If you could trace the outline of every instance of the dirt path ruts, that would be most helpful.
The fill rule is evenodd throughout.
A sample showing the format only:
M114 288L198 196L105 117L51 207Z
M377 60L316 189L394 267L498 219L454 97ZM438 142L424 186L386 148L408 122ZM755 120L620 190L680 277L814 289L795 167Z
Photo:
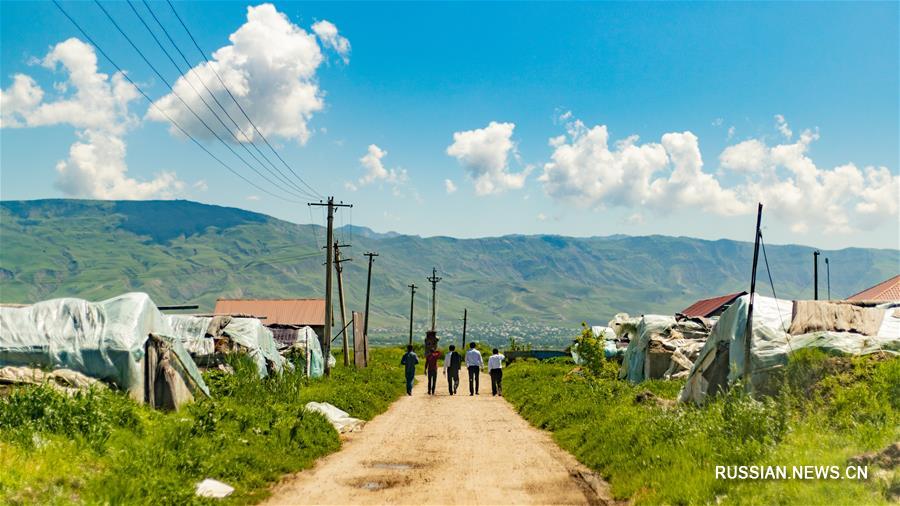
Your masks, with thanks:
M489 376L481 375L481 395L469 397L467 378L462 378L458 396L449 397L445 378L439 378L437 396L427 396L424 376L420 376L412 396L399 399L388 410L367 424L363 430L347 437L340 451L322 459L311 469L287 478L273 489L273 496L264 504L448 504L602 504L608 502L606 484L595 477L569 454L557 447L546 433L531 427L500 397L491 397Z

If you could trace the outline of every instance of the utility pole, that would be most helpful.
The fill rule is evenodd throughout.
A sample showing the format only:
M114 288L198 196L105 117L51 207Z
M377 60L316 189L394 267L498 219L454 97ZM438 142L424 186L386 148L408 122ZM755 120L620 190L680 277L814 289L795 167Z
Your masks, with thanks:
M335 240L334 247L335 267L337 274L339 302L340 306L341 324L341 328L345 330L342 333L342 346L344 366L349 367L349 356L348 339L346 329L347 325L346 318L346 311L342 278L342 263L353 260L349 258L345 259L341 258L340 248L350 246L348 245L341 245Z
M364 338L363 342L366 349L363 351L367 354L367 337L369 318L370 296L372 273L372 268L374 260L374 257L379 256L377 252L365 252L364 256L368 257L368 270L366 296L365 311L363 333Z
M813 261L814 273L813 271L814 279L813 283L814 285L814 300L818 300L818 257L821 253L817 250L813 250L813 257L814 263Z
M830 269L829 260L826 256L825 260L826 268L827 290L827 294L828 300L831 300L830 289Z
M431 331L436 332L436 284L442 280L442 278L436 276L436 268L433 267L433 272L431 277L425 278L430 282L432 286L432 303L431 326Z
M334 203L334 196L328 197L327 202L309 203L308 206L327 206L327 210L326 243L324 247L326 251L326 272L325 295L325 322L323 334L322 346L323 356L325 360L324 368L326 377L330 375L331 369L328 362L331 350L332 331L333 319L332 296L332 286L333 252L332 248L333 238L333 223L334 213L337 208L345 207L352 208L352 204Z
M414 298L417 288L415 284L410 284L412 285L408 285L411 290L410 314L409 335L409 345L413 345L413 331L414 309Z
M462 336L462 348L465 349L466 343L466 339L467 317L467 309L464 309L463 327Z
M745 335L744 350L744 360L743 379L746 389L750 391L751 373L751 345L753 325L752 323L753 311L753 305L755 294L755 288L758 257L761 234L761 218L763 205L759 202L756 227L750 291Z

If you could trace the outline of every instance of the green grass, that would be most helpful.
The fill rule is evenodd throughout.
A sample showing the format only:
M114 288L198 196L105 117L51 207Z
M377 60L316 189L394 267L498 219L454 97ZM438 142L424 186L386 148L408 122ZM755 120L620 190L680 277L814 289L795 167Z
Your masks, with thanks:
M205 374L214 397L188 405L177 412L161 413L133 403L122 394L106 390L91 391L69 398L46 387L20 387L0 401L0 504L67 504L71 503L156 504L203 503L193 495L195 484L205 478L215 478L236 488L228 503L253 503L267 495L269 485L287 473L307 468L319 457L340 449L339 436L323 416L302 409L308 401L329 402L359 418L370 419L387 408L404 390L398 367L400 352L394 348L373 350L373 366L361 371L337 367L331 378L309 380L294 372L260 381L249 359L234 358L235 375L213 372Z
M900 484L900 471L867 481L731 481L715 479L715 465L845 465L849 457L866 451L879 450L900 438L900 359L855 358L838 360L814 352L798 354L785 370L782 394L756 401L736 389L700 408L686 405L664 406L657 401L637 402L637 395L648 390L663 400L676 398L681 382L651 381L636 385L618 381L604 368L599 375L572 372L572 364L526 362L513 364L505 373L505 396L527 420L537 427L549 430L560 445L609 481L616 498L632 498L636 504L706 504L721 501L738 504L834 504L838 497L845 504L886 504L886 488Z

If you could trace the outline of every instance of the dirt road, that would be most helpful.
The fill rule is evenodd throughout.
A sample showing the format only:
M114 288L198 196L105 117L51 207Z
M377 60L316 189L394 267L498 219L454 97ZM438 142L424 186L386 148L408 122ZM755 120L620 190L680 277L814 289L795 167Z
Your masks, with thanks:
M604 483L593 476L570 455L556 446L547 434L531 427L500 397L491 397L489 376L481 375L481 395L469 397L467 378L462 378L458 396L449 397L445 378L439 377L437 396L427 396L424 376L420 377L411 397L403 397L382 414L367 424L363 430L346 437L342 450L319 461L314 468L287 478L273 490L273 496L264 504L438 504L445 505L468 504L603 504L609 496Z

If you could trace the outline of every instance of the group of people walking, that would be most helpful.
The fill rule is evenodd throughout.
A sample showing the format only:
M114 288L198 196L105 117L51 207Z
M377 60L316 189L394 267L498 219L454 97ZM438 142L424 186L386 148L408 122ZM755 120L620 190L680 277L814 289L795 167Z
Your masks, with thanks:
M459 373L464 360L468 372L470 396L479 395L479 384L481 370L485 367L481 352L476 347L476 343L470 343L469 348L464 358L456 350L455 345L450 345L447 353L443 354L436 349L425 356L425 373L427 378L428 390L429 395L435 395L438 372L438 362L443 356L443 368L448 384L449 395L456 395L460 384ZM502 396L502 370L505 357L498 349L494 348L488 360L487 368L491 378L492 394ZM419 362L418 356L413 352L413 346L409 345L406 352L401 360L401 365L405 366L406 389L408 395L412 395L412 390L416 371L416 367Z

